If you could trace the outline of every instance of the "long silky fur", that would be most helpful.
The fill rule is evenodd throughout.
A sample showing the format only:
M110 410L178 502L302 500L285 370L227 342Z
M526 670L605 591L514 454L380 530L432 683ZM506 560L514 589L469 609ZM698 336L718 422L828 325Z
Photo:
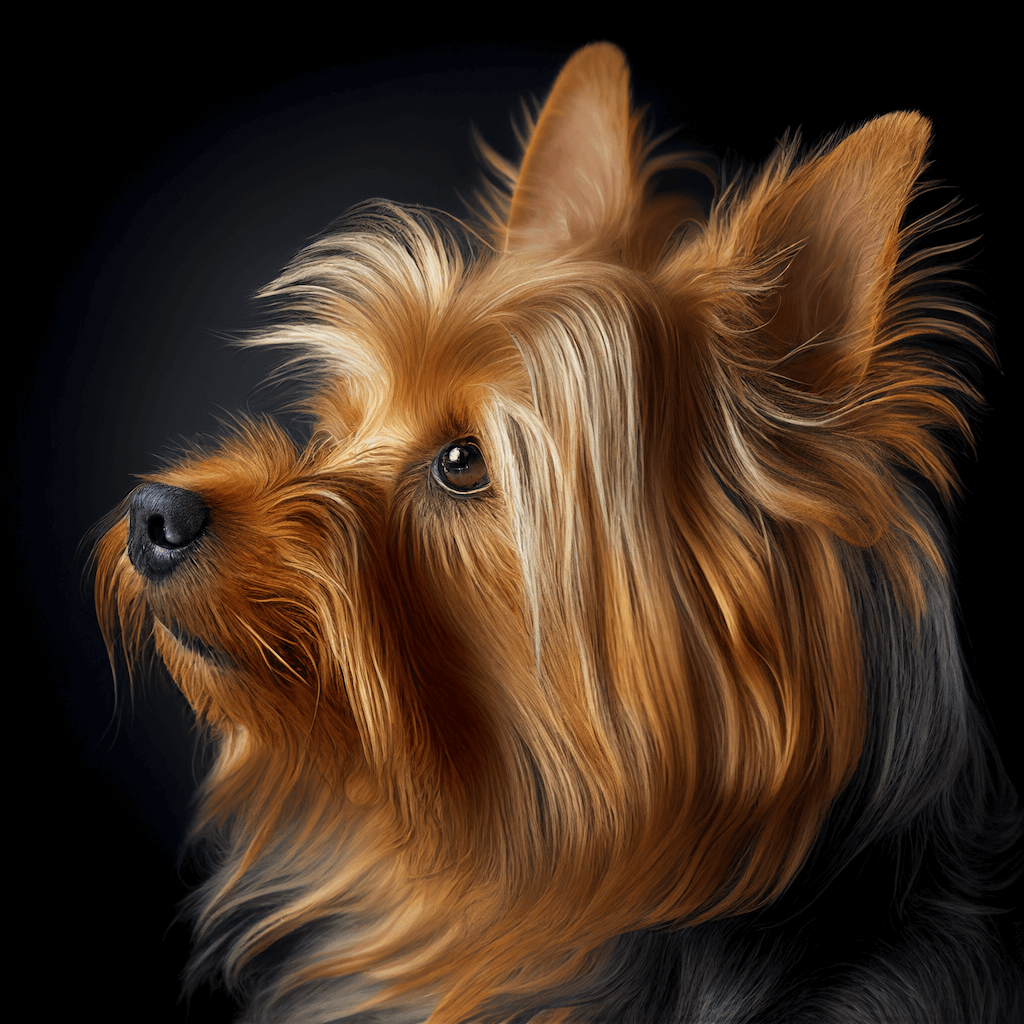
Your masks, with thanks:
M574 56L535 122L520 169L488 156L499 180L476 236L428 213L380 203L358 209L302 253L265 294L279 314L259 343L285 347L293 376L312 382L317 431L301 451L273 424L253 423L150 479L202 494L212 521L197 557L155 585L129 563L125 510L96 547L96 598L106 637L134 662L155 646L212 739L216 759L203 787L194 840L213 866L192 904L197 942L187 985L222 981L245 1005L244 1021L760 1024L1002 1022L1021 1013L1019 976L1000 946L989 904L1018 831L1016 806L962 677L943 535L928 495L948 501L956 486L948 449L978 397L959 367L987 352L971 309L943 298L941 249L920 243L939 219L900 227L923 167L928 125L918 114L891 115L806 154L786 142L762 171L730 184L705 218L685 199L655 195L654 178L674 160L654 156L628 100L628 75L620 52L602 43ZM481 439L493 485L486 494L453 500L430 477L438 448L469 434Z

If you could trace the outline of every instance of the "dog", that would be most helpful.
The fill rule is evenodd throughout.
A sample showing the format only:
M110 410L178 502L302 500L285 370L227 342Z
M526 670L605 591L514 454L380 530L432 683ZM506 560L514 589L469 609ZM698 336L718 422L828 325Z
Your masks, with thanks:
M383 202L359 207L307 248L262 294L275 313L256 343L282 347L315 427L300 444L269 420L244 421L222 442L146 478L103 526L93 552L96 608L112 660L121 649L134 672L155 651L189 702L215 750L192 839L214 864L190 905L197 943L185 984L222 983L241 1001L244 1022L755 1024L1000 1022L1022 1013L1020 975L1001 941L994 897L1020 833L1016 803L962 676L939 503L956 489L949 449L978 398L961 366L989 354L977 317L943 285L945 249L923 239L954 216L947 209L910 221L931 129L919 113L889 113L807 153L785 140L764 167L721 188L710 210L657 184L689 157L663 153L631 105L628 65L618 48L602 42L576 52L527 128L519 166L481 145L490 177L474 225Z

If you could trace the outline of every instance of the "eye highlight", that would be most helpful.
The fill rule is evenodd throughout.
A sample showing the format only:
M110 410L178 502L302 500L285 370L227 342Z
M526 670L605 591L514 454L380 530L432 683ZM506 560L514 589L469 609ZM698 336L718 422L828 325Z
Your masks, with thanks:
M491 486L486 463L478 443L472 438L463 438L445 445L435 458L432 469L432 473L436 481L450 493L464 495L481 492Z

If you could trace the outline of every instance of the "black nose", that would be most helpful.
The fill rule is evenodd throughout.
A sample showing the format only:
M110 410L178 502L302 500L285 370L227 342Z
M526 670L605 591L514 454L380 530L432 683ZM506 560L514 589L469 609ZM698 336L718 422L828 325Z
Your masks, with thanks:
M130 504L130 526L127 550L130 560L137 571L151 580L167 577L192 555L208 524L209 510L202 498L194 492L162 484L152 483L138 488L133 495Z

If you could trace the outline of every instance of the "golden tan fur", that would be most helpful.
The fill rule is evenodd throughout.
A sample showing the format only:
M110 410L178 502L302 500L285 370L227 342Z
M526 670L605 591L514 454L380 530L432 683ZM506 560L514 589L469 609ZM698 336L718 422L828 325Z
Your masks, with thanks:
M281 314L261 343L286 346L316 379L316 433L301 452L273 425L257 424L149 479L202 496L210 516L193 558L155 583L131 564L126 514L97 546L97 603L107 638L122 637L132 661L152 643L218 746L196 830L221 852L197 920L201 970L214 958L252 999L260 1020L302 1019L302 999L341 1018L372 1006L401 1020L511 1019L517 1000L587 977L622 934L661 925L683 927L751 912L774 901L797 876L833 804L857 769L869 724L857 592L883 578L915 621L929 612L923 576L942 576L941 555L904 481L909 468L947 496L955 482L936 429L963 431L963 380L908 344L936 327L916 298L929 271L900 257L919 230L902 222L924 164L930 125L914 112L886 115L804 157L785 144L757 176L729 187L705 219L684 198L654 194L655 176L678 160L654 157L629 99L628 70L618 49L601 43L577 52L554 85L518 170L489 155L510 188L490 194L489 244L471 257L454 232L422 213L387 206L365 211L305 250L265 293ZM464 436L479 439L492 484L484 493L452 498L430 478L437 451ZM304 943L260 979L260 958L297 933ZM942 332L977 346L968 314L940 324ZM568 998L534 1019L574 1020ZM871 574L850 553L870 552Z

